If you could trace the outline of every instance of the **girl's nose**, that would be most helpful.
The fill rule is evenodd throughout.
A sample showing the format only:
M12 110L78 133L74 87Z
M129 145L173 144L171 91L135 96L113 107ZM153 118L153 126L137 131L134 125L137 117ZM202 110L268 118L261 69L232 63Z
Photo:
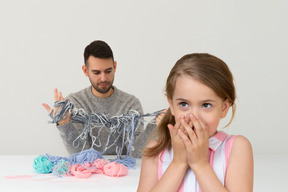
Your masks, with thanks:
M194 107L190 110L190 115L191 113L195 116L198 116L199 114L199 109L200 108Z

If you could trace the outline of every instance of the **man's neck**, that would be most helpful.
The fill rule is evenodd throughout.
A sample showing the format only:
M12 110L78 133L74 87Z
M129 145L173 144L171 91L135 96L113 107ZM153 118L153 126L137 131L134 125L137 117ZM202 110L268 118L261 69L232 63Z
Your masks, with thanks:
M92 94L97 97L102 98L106 98L111 96L114 92L114 88L112 86L110 89L107 93L101 93L94 89L92 85L91 89L92 87Z

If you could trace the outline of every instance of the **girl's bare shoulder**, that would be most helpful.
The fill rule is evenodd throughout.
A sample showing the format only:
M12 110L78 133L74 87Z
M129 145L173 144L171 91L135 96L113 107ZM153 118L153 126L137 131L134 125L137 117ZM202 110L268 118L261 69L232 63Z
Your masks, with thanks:
M248 153L252 152L252 146L249 140L245 137L241 135L237 135L233 143L232 148L232 152L236 150L242 153L245 153L245 151Z

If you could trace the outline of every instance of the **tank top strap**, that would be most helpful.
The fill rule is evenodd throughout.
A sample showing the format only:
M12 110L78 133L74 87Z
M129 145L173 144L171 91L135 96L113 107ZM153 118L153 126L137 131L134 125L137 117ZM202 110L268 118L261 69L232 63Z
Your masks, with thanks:
M213 155L214 157L212 162L210 162L210 164L212 167L215 173L222 184L224 187L225 183L225 180L228 166L229 162L230 154L231 154L232 144L236 136L232 135L228 136L225 139L217 149L217 150L210 152L212 153L211 156Z

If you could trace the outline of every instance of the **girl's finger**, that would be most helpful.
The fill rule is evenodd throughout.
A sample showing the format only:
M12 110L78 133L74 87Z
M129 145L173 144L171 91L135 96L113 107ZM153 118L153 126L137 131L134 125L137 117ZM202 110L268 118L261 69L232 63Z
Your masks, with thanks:
M187 122L190 121L189 116L188 119L186 114L186 116L182 115L180 118L180 123L181 121L182 119ZM188 135L188 134L185 129L183 125L182 126L181 122L179 128L184 134Z
M181 124L180 123L179 130L183 131L181 132L188 136L188 134L183 125Z
M204 130L204 134L206 138L209 138L209 134L208 127L207 126L201 118L202 117L198 117L196 118L203 129Z
M192 142L191 141L186 134L182 133L184 132L179 129L178 132L181 139L183 140L186 150L191 148L192 146Z
M180 128L182 132L183 131L184 133L185 129L181 124L179 127L179 130ZM182 115L180 118L180 122L183 120L185 120L185 116Z
M193 123L190 119L190 114L188 114L185 116L185 120L186 122L189 126L190 127L192 128L193 127ZM187 135L188 135L187 130L186 132L185 128L183 132Z
M173 135L174 137L173 131L173 127L174 129L173 125L169 124L166 126L168 127L171 139L172 139Z
M206 128L202 127L204 125L203 122L201 124L200 121L203 121L199 118L199 116L191 114L190 117L193 123L195 132L197 136L198 140L202 140L206 139L206 134L204 129Z
M182 119L181 123L185 129L190 140L191 140L192 144L196 142L197 141L197 137L193 129L191 128L193 127L191 127L185 122L186 121Z
M175 137L178 133L178 129L179 130L181 126L182 125L178 122L177 121L174 127L174 135Z
M186 117L186 119L185 119L189 126L192 127L193 127L193 123L190 118L190 115L192 114L187 114Z
M174 125L170 124L167 125L170 133L170 136L171 138L176 136L179 128L180 123L179 122L175 122L177 123L173 126Z

